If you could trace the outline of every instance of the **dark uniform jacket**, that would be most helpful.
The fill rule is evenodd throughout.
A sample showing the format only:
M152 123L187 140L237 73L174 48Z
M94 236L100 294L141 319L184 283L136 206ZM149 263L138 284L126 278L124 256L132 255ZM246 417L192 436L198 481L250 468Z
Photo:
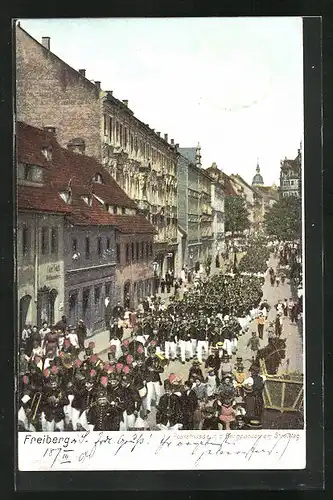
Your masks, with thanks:
M43 391L41 405L47 421L50 422L53 420L57 423L65 418L64 410L64 406L69 405L69 400L66 393L57 387L56 389L46 389L44 393Z
M160 399L157 409L156 418L156 423L159 424L165 425L169 422L171 427L178 423L182 423L183 418L182 407L180 399L177 395L173 394L168 395L164 394Z
M159 361L158 358L154 357L148 357L145 364L144 379L145 377L146 382L159 382L160 386L162 383L160 375L164 370ZM152 370L149 369L151 368Z
M95 397L95 392L93 387L89 392L85 387L80 387L74 395L74 398L72 402L72 407L81 412L79 413L81 414L91 406L94 401Z

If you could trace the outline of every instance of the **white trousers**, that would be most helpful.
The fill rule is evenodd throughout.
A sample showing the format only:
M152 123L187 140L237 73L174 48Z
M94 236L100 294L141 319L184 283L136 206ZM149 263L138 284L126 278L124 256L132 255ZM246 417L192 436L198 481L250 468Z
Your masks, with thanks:
M167 425L159 424L157 424L157 428L162 431L163 430L172 431L176 431L181 429L182 428L182 424L178 424L178 423L173 426L170 426L170 424L168 421Z
M190 341L180 340L179 342L180 348L181 360L182 362L185 361L185 360L193 357L192 344L192 342Z
M136 417L134 414L128 415L126 411L124 411L123 414L123 421L120 422L120 426L119 430L122 431L127 431L135 427Z
M161 387L159 383L160 382L147 382L147 392L146 405L146 409L147 411L151 411L151 404L152 400L155 400L155 405L157 406L158 405L161 394Z
M30 422L29 421L26 415L25 411L23 407L22 406L19 410L18 415L18 421L22 423L23 424L26 431L32 432L36 432L36 429L34 425Z
M208 346L208 341L205 341L199 340L197 346L197 357L199 362L202 363L202 353L203 349L205 351L205 355L208 356L209 352L208 354L209 347Z
M62 420L56 423L54 420L50 421L50 422L46 420L45 415L46 414L42 413L42 431L45 432L53 432L56 430L58 430L62 432L64 431L64 420Z
M77 425L79 421L80 415L80 411L74 408L72 408L71 411L71 418L72 426L74 431L77 430Z
M69 395L68 398L70 402L69 405L64 406L65 420L66 425L68 425L71 421L72 423L72 408L71 404L74 398L74 395Z
M165 358L168 359L175 359L177 354L177 346L175 342L165 341Z
M112 339L110 342L110 346L113 345L117 346L116 347L116 349L115 356L117 361L122 355L121 343L119 339Z
M196 354L197 344L197 340L195 339L191 339L192 350L192 354L193 356L195 352Z

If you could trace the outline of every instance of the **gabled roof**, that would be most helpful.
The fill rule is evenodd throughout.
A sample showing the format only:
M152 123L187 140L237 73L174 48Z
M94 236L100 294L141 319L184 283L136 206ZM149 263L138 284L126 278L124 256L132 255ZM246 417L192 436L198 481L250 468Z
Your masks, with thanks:
M122 232L133 234L138 233L156 233L154 226L141 215L114 215L108 212L104 204L97 200L93 195L94 194L106 204L137 210L137 205L128 197L103 166L93 158L64 149L57 142L53 134L18 121L17 128L17 153L19 162L42 166L44 171L44 181L42 186L18 185L18 210L42 211L67 214L73 224L84 225L113 225ZM72 202L69 206L60 196L61 192L67 191L70 187L72 194ZM41 152L42 147L52 147L52 159L48 162ZM103 184L93 183L93 178L97 173L102 176ZM93 196L91 207L82 199L83 195Z

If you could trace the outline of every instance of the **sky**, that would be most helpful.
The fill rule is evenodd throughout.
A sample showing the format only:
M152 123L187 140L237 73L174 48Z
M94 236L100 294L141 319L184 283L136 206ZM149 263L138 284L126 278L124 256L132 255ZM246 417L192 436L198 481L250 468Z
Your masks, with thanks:
M87 79L101 81L102 90L112 90L115 97L121 100L128 99L130 108L139 119L163 135L166 134L182 147L194 147L200 142L203 168L207 168L214 162L228 175L237 173L251 184L258 158L265 184L279 183L280 159L295 158L303 136L303 84L302 19L294 17L274 18L192 18L54 19L20 19L20 26L40 42L43 36L50 36L50 50L77 70L84 67Z

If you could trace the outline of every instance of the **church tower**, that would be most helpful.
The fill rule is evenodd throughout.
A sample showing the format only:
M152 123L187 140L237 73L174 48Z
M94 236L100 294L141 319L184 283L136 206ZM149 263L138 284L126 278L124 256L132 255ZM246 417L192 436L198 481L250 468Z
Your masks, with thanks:
M260 174L259 159L258 157L257 162L256 173L254 177L253 176L252 185L255 186L264 186L264 181L262 175Z

